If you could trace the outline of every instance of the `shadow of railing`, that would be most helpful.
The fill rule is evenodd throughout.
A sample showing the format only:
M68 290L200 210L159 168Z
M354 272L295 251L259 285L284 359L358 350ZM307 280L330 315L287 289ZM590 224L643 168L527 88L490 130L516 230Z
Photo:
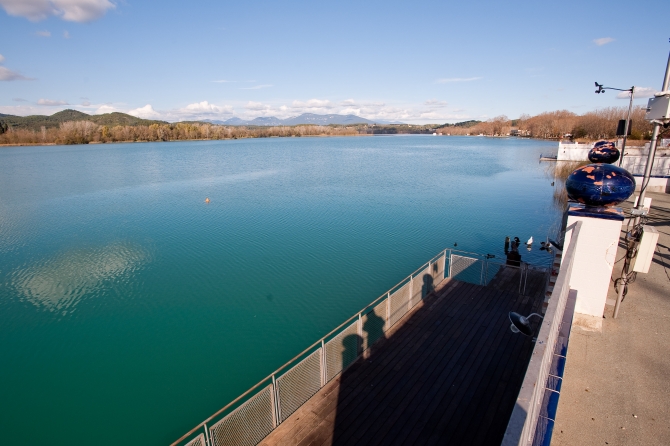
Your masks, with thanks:
M458 288L440 298L440 291L425 298L419 307L399 321L397 328L387 331L387 337L373 346L368 356L360 358L342 373L338 383L334 422L326 421L332 416L324 412L321 427L314 430L306 438L294 438L296 445L325 439L335 446L358 444L499 444L502 439L533 348L531 340L511 333L507 316L508 311L533 312L540 303L513 293L458 283ZM331 401L322 401L319 408L328 406Z

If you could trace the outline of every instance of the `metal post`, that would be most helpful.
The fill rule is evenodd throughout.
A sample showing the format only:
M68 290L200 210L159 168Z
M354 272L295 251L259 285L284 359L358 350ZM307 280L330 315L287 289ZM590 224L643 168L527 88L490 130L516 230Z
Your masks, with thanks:
M411 310L412 306L413 288L413 277L411 274L409 277L409 290L408 307L408 311Z
M448 277L451 278L452 276L452 260L453 254L452 250L449 250L449 273ZM446 261L446 256L445 259Z
M621 151L621 155L618 164L621 168L622 164L623 158L625 154L625 149L629 127L630 120L632 108L634 97L635 85L630 90L630 99L628 113L625 125L624 133Z
M651 142L643 179L636 209L641 211L644 206L644 201L653 166L658 137L661 125L660 123L654 121L654 129L653 127ZM619 287L613 315L613 318L617 318L627 280L628 272L627 260L624 263L619 281ZM670 81L670 55L669 53L662 90L667 92ZM637 214L635 217L633 231L640 222L641 215ZM627 244L627 253L637 242L634 240Z
M526 295L526 291L528 272L528 264L525 264L525 273L524 282L523 295Z
M387 300L386 313L386 321L387 331L390 327L390 310L391 306L390 297L390 292L391 291L387 292L387 297L386 302Z
M363 344L363 339L362 320L362 316L360 312L358 313L357 332L359 338L359 342L361 343L360 347L357 346L357 357L358 355L358 350L362 348Z
M206 445L210 446L214 446L210 438L207 425L206 424L203 424L205 433L205 439Z
M658 136L660 130L661 124L656 121L654 124L648 157L645 169L645 172L638 202L636 209L643 209L646 189L650 178L654 160ZM667 92L670 81L670 55L669 53L662 89L662 91ZM638 214L635 219L635 225L638 225L640 221L640 217Z
M321 387L323 387L326 383L326 370L325 349L325 343L323 338L321 341L321 373Z
M619 288L615 305L614 309L613 318L615 319L617 318L621 302L623 298L624 289L626 285L627 277L627 258L622 267L622 271L621 276L619 282ZM630 247L630 245L627 246L627 252Z
M274 415L274 429L280 424L280 420L281 416L280 409L279 392L276 383L275 375L273 373L272 378L272 391L274 399L273 403Z

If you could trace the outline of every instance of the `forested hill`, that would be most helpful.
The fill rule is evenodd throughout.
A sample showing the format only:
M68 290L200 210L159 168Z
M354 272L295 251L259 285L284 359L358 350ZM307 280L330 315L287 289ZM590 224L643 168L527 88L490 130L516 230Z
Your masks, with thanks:
M0 114L0 123L4 123L6 127L10 127L14 129L21 129L38 131L43 127L48 129L59 127L61 123L75 121L90 121L99 125L114 126L118 125L125 126L133 126L142 125L147 126L153 124L168 124L164 121L146 120L123 113L116 112L96 115L90 115L71 109L67 109L49 116L39 115L35 115L23 117L11 115Z

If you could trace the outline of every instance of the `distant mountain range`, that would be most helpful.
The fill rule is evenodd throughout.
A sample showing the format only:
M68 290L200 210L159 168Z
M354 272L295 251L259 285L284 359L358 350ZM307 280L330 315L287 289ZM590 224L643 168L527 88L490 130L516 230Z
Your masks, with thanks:
M61 123L69 121L91 121L97 124L110 126L123 125L133 126L140 125L147 126L153 124L169 124L165 121L143 119L127 114L118 112L95 115L90 115L76 110L66 109L49 116L41 115L33 115L24 117L5 114L0 114L0 134L9 127L16 129L25 129L39 131L41 127L50 128L58 128ZM309 124L322 125L336 124L341 125L366 124L402 124L398 122L380 121L373 121L353 115L345 115L333 114L323 115L306 113L299 116L283 119L279 119L275 117L259 117L252 120L245 120L238 118L232 118L224 121L216 120L188 121L184 122L208 122L214 124L232 126L289 126Z
M50 128L59 127L60 123L71 121L91 121L97 124L110 126L123 125L135 126L136 125L150 125L155 123L162 124L168 124L165 121L147 120L123 113L118 112L95 115L89 115L85 113L70 109L66 109L49 116L39 115L32 115L23 117L5 114L0 114L0 121L13 128L18 129L26 129L39 131L41 127Z
M324 115L309 113L305 113L298 116L285 119L281 119L274 117L259 117L252 120L245 120L235 117L224 121L216 120L204 120L208 122L215 124L234 126L289 126L310 124L317 125L329 125L333 124L340 125L367 124L402 124L399 122L394 122L378 120L370 120L353 115L328 114Z

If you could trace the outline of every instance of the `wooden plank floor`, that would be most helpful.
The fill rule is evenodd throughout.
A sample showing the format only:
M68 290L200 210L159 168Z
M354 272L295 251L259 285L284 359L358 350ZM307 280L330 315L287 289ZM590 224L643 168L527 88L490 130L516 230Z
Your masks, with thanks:
M379 341L370 352L325 386L263 441L262 445L385 445L389 444L406 445L453 444L496 445L500 443L517 396L534 345L530 339L509 330L508 312L514 310L526 315L540 307L542 299L494 288L453 281L445 281L441 288L418 305L386 334L386 338Z
M545 272L540 270L530 269L526 270L523 274L520 268L503 265L500 268L488 284L488 286L502 290L513 292L535 297L543 296L546 288L548 278Z

